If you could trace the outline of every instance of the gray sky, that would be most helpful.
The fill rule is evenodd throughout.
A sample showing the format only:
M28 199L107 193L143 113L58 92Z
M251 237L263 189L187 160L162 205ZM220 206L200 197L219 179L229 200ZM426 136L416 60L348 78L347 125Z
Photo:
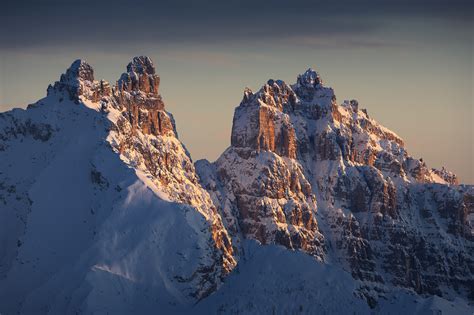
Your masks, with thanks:
M412 155L423 158L433 167L444 166L457 173L463 183L474 183L473 112L473 1L463 1L327 1L121 1L35 1L29 0L4 3L0 12L0 110L26 106L44 96L47 85L56 80L76 58L86 59L95 69L96 77L115 82L131 58L136 55L149 55L154 61L161 79L161 90L167 109L175 115L180 136L195 160L202 158L213 160L229 145L233 110L240 103L245 85L256 90L270 78L282 79L289 83L295 82L297 74L311 67L319 71L326 85L334 87L338 101L355 98L377 120L403 137Z

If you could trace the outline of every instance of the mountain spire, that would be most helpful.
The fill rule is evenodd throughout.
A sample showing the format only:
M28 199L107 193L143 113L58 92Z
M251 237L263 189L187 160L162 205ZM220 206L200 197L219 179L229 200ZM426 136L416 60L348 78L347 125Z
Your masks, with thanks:
M84 93L85 88L93 86L94 78L94 72L92 67L85 61L81 59L76 59L66 71L65 73L60 76L60 80L55 82L53 86L49 85L47 91L48 95L55 93L66 91L69 95L71 99L76 99Z
M298 74L297 81L298 85L303 86L309 88L316 88L321 86L322 84L322 80L317 72L311 68L308 68L303 74L299 75Z

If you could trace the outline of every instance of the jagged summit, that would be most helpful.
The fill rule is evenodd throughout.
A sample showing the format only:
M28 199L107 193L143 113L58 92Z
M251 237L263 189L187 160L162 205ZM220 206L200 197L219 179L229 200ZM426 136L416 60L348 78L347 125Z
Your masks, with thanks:
M297 138L295 134L295 125L287 114L296 111L305 112L311 115L319 115L325 112L331 112L336 100L333 88L322 86L322 80L317 72L310 68L304 74L298 75L296 83L291 85L282 80L269 79L255 94L249 88L245 88L243 98L240 104L235 110L231 138L232 147L262 151L271 151L286 157L295 158L297 154Z
M88 64L85 60L80 59L76 59L67 70L66 73L61 76L61 81L66 80L72 78L78 78L89 81L94 81L94 72L92 66Z
M78 101L79 96L84 96L85 98L95 102L105 97L113 95L121 102L138 97L143 101L148 97L156 107L163 107L162 101L158 91L160 79L156 72L153 62L149 57L143 56L133 57L126 67L126 72L121 75L113 91L108 82L102 80L96 81L94 77L94 70L86 61L79 59L75 60L58 81L48 87L48 95L62 93L66 92L72 100Z
M322 84L322 80L317 72L311 68L308 68L305 72L297 77L297 84L308 88L316 88L321 86Z
M297 107L306 106L310 106L317 104L330 110L331 106L335 105L336 97L334 91L331 87L327 87L323 86L323 82L319 74L311 68L310 68L303 73L297 76L296 84L289 84L282 80L278 79L269 79L257 92L253 93L251 89L245 87L243 98L240 104L241 106L258 105L267 105L281 110L292 110Z
M133 58L133 59L127 66L127 72L136 72L142 74L146 73L147 74L155 74L155 69L152 59L147 56L137 56Z
M445 170L430 169L424 162L409 155L401 138L368 116L355 99L338 104L332 88L323 86L319 74L311 68L297 78L297 84L289 85L280 80L269 80L255 93L246 88L242 102L235 108L230 147L212 164L198 163L198 170L205 185L222 206L222 215L230 231L237 230L247 238L255 239L264 244L274 243L304 251L319 260L336 262L346 266L355 279L363 281L366 286L360 292L370 301L376 300L385 290L384 284L407 287L419 293L451 296L453 288L472 288L472 255L467 254L462 246L472 247L472 230L466 217L474 212L471 194L458 187L455 175ZM445 264L447 250L452 251L455 263ZM430 231L440 231L434 236Z
M72 100L77 100L79 96L85 94L92 98L93 89L100 89L99 84L103 85L103 81L96 83L94 80L94 69L87 62L81 59L76 59L66 71L65 73L60 76L60 80L55 82L53 86L49 84L47 91L48 95L59 93L66 92Z
M158 90L160 81L160 77L155 74L155 69L152 61L149 57L143 56L134 57L132 61L127 65L127 72L122 74L120 78L117 83L117 89L121 92L125 91L130 93L131 92L142 92L146 94L151 94L158 95Z

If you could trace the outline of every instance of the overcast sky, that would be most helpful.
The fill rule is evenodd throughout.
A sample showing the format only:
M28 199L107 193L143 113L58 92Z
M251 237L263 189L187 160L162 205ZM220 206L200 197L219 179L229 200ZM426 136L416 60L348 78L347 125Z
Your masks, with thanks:
M256 90L270 78L295 82L297 74L312 66L318 71L326 84L334 88L339 101L355 98L376 119L403 137L412 155L424 158L431 167L445 166L458 174L463 183L474 183L473 84L473 1L420 1L217 1L77 1L17 1L2 4L0 12L0 111L26 106L44 96L47 85L55 81L76 58L86 59L94 68L97 77L115 82L133 56L147 54L154 60L161 79L161 91L167 108L175 116L180 137L191 152L193 159L206 158L213 160L229 145L233 111L240 101L246 85Z

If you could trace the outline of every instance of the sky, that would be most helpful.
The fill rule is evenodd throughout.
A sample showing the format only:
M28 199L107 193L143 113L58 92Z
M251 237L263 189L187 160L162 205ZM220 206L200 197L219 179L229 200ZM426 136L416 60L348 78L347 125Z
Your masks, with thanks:
M45 96L47 86L58 78L75 59L84 59L94 67L96 78L115 82L133 56L148 55L153 59L161 79L160 89L167 108L175 117L179 135L195 160L203 158L214 160L230 145L230 133L234 108L240 103L245 86L257 91L270 77L294 83L298 74L311 67L317 70L326 85L334 88L338 101L357 99L361 107L366 108L371 116L403 138L411 155L425 160L429 166L454 171L463 183L474 184L473 79L474 1L451 0L307 1L300 0L272 1L215 1L124 1L59 0L27 1L18 0L3 3L0 12L0 111L26 106Z

